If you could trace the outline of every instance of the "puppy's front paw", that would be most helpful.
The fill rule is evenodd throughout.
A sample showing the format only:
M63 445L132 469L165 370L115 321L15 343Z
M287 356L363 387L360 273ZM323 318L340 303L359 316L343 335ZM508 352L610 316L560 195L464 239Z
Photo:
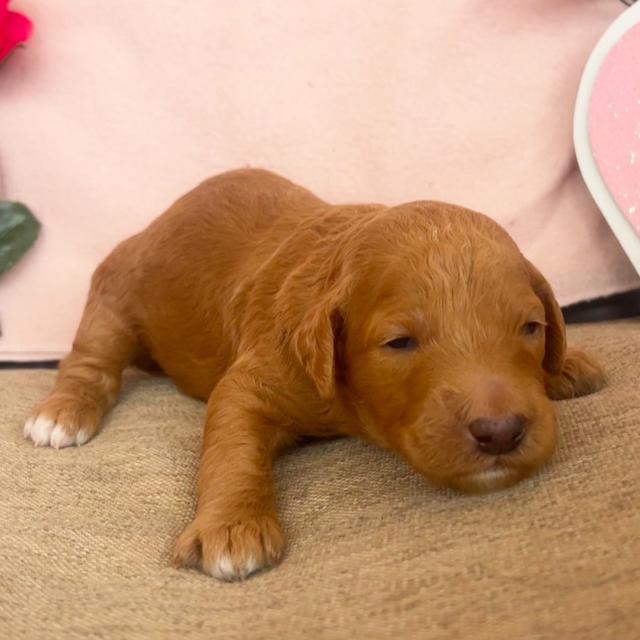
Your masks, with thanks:
M569 349L565 357L563 368L560 374L549 378L546 382L547 395L554 400L568 399L585 395L596 392L606 385L606 377L605 372L599 364L584 352L574 349Z
M226 581L242 580L260 569L277 564L282 558L284 547L284 539L280 525L275 516L263 515L252 515L222 520L203 515L196 518L177 539L174 560L174 566L196 567L218 579Z
M75 445L79 446L88 441L98 430L100 418L98 410L94 407L85 405L72 399L53 396L37 407L25 423L23 430L24 437L32 440L36 446L48 446L58 449Z

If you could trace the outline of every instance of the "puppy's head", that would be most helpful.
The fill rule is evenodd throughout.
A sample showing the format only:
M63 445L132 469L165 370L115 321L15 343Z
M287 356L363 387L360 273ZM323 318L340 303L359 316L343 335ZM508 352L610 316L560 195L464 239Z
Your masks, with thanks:
M561 312L546 280L521 254L509 236L488 217L443 203L418 202L391 209L371 222L345 254L343 271L315 304L297 335L297 349L322 396L342 402L367 437L399 453L417 470L436 484L477 492L510 486L542 465L552 454L557 436L554 410L545 393L545 378L561 372L565 355L565 331Z

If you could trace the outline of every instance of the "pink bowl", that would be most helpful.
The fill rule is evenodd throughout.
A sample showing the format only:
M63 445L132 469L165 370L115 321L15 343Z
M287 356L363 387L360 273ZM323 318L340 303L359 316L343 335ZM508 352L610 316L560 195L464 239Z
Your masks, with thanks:
M636 5L623 13L606 32L594 50L585 69L577 99L574 128L574 136L578 161L587 186L635 267L640 273L640 5Z

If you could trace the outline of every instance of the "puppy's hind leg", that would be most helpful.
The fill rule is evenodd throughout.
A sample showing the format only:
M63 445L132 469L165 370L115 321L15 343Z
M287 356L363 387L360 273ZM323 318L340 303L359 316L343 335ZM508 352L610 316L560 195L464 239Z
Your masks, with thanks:
M57 448L84 444L98 431L102 417L115 404L121 383L122 371L137 355L138 349L136 339L126 321L104 303L98 293L91 292L70 354L61 361L55 386L49 396L35 408L24 427L24 436L31 439L37 446L50 446Z

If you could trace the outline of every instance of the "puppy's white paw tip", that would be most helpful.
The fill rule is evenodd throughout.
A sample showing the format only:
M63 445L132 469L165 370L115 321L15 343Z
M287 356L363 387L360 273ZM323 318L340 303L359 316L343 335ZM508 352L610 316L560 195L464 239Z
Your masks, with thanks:
M51 434L50 441L50 445L55 448L58 449L70 446L76 443L76 438L68 433L62 426L56 425L53 430Z
M255 558L249 557L242 566L234 567L230 557L225 554L216 559L213 564L210 571L211 575L220 580L228 581L232 581L244 579L260 568Z
M30 437L32 427L33 423L34 422L32 418L29 418L25 423L23 429L23 435L25 439L29 439Z
M222 555L215 560L211 568L211 574L218 579L223 580L232 580L236 578L236 574L233 567L230 557L227 555Z
M70 432L65 426L58 424L53 420L44 416L36 416L28 419L24 425L23 434L25 438L32 440L35 446L50 446L56 449L59 449L75 445L81 445L87 442L91 438L91 433L85 429L80 429L77 433Z
M79 446L84 444L89 440L91 436L90 432L84 429L80 429L76 434L75 443Z
M244 570L245 572L245 577L253 573L259 569L259 566L255 558L249 557L245 564Z
M31 420L27 434L27 425L25 425L25 436L30 437L36 446L48 446L50 443L51 435L55 425L54 421L48 418L39 415L35 420Z

